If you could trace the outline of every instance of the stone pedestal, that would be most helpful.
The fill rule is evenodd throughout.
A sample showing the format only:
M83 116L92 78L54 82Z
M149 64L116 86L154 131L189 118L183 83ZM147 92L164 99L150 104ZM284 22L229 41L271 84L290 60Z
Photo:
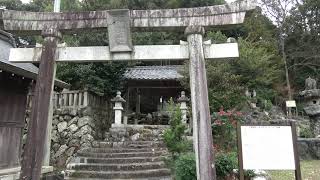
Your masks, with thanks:
M122 121L122 114L123 108L122 103L127 102L121 97L121 93L119 90L117 93L117 96L111 100L111 101L115 103L114 108L113 108L115 112L115 120L113 124L112 123L112 127L119 127L123 126Z

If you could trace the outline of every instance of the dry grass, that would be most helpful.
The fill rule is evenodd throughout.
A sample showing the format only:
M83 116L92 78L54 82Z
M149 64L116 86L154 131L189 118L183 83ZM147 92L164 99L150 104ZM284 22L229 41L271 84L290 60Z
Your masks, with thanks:
M301 165L302 179L305 180L320 180L320 160L312 160L310 161L301 161ZM269 171L270 174L272 178L272 180L294 180L294 172L292 171Z

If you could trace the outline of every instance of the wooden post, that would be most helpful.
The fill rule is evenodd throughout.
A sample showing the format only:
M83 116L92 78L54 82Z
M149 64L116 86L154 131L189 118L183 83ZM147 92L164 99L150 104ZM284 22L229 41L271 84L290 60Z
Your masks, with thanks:
M301 170L300 166L300 162L298 150L297 141L297 135L295 122L291 121L290 123L292 131L293 145L294 156L295 162L295 179L298 180L302 180Z
M242 145L241 134L241 123L239 122L237 122L237 145L238 151L237 149L238 155L238 166L239 164L238 170L239 176L239 180L244 180L244 176L243 161Z
M204 28L200 26L190 26L186 28L185 33L187 37L189 48L190 68L189 66L190 80L191 97L192 107L193 127L194 145L196 158L197 170L197 180L215 180L216 178L214 160L213 145L211 124L209 106L206 72L204 55L203 46L203 40Z
M42 48L41 60L36 84L35 95L33 99L33 107L31 113L31 117L29 126L28 130L27 141L25 147L22 163L20 179L27 180L36 180L40 179L41 170L44 153L44 146L45 142L50 105L52 89L54 78L54 67L56 55L56 50L59 38L61 38L61 35L57 29L48 28L48 29L43 30L42 35L44 38L44 42Z
M127 88L127 93L126 97L127 101L126 106L126 113L125 111L126 116L128 116L129 110L130 96L130 87Z
M141 113L141 101L140 90L138 87L136 90L137 96L136 109L136 113L137 115Z

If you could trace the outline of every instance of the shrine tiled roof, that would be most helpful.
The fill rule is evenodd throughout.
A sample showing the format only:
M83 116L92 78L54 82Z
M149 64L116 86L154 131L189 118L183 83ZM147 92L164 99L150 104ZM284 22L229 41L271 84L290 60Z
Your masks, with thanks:
M132 68L128 68L124 75L126 79L131 80L177 80L183 77L180 72L182 70L183 66L173 65L175 66L136 66Z
M16 47L14 38L13 37L10 33L0 30L0 70L3 70L29 78L34 79L36 79L38 72L38 67L37 67L31 63L15 63L9 62L9 58L10 48ZM66 83L60 80L56 79L55 84L60 87L65 88L69 87L69 84Z
M32 64L30 63L13 63L9 62L8 57L9 59L10 48L15 46L14 40L11 34L8 33L0 30L0 39L2 40L0 44L0 62L4 64L6 64L6 66L11 66L17 68L19 68L28 72L36 74L38 73L38 68Z

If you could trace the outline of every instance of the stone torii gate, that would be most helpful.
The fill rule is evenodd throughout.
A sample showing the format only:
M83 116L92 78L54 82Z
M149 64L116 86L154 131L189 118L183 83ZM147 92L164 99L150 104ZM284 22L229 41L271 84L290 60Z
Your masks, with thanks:
M39 179L45 148L51 148L44 144L51 139L45 139L48 123L50 128L52 120L48 120L53 81L55 73L55 62L89 62L131 60L190 60L190 81L194 138L194 146L196 155L197 171L197 178L203 180L210 180L215 179L215 170L213 159L212 135L211 130L205 64L205 59L230 58L238 57L238 47L236 43L219 44L203 43L204 28L229 26L243 23L246 12L255 8L255 3L244 1L224 5L193 8L167 9L157 10L113 10L69 13L31 12L13 11L7 10L0 12L0 28L15 33L26 33L36 35L41 34L44 38L43 46L39 48L11 49L10 62L39 62L40 65L31 115L24 157L23 156L21 179ZM134 30L156 30L165 31L185 29L188 43L173 45L132 46L130 28ZM82 29L104 29L108 27L109 41L109 46L99 47L58 47L58 43L61 38L61 34L73 33Z

